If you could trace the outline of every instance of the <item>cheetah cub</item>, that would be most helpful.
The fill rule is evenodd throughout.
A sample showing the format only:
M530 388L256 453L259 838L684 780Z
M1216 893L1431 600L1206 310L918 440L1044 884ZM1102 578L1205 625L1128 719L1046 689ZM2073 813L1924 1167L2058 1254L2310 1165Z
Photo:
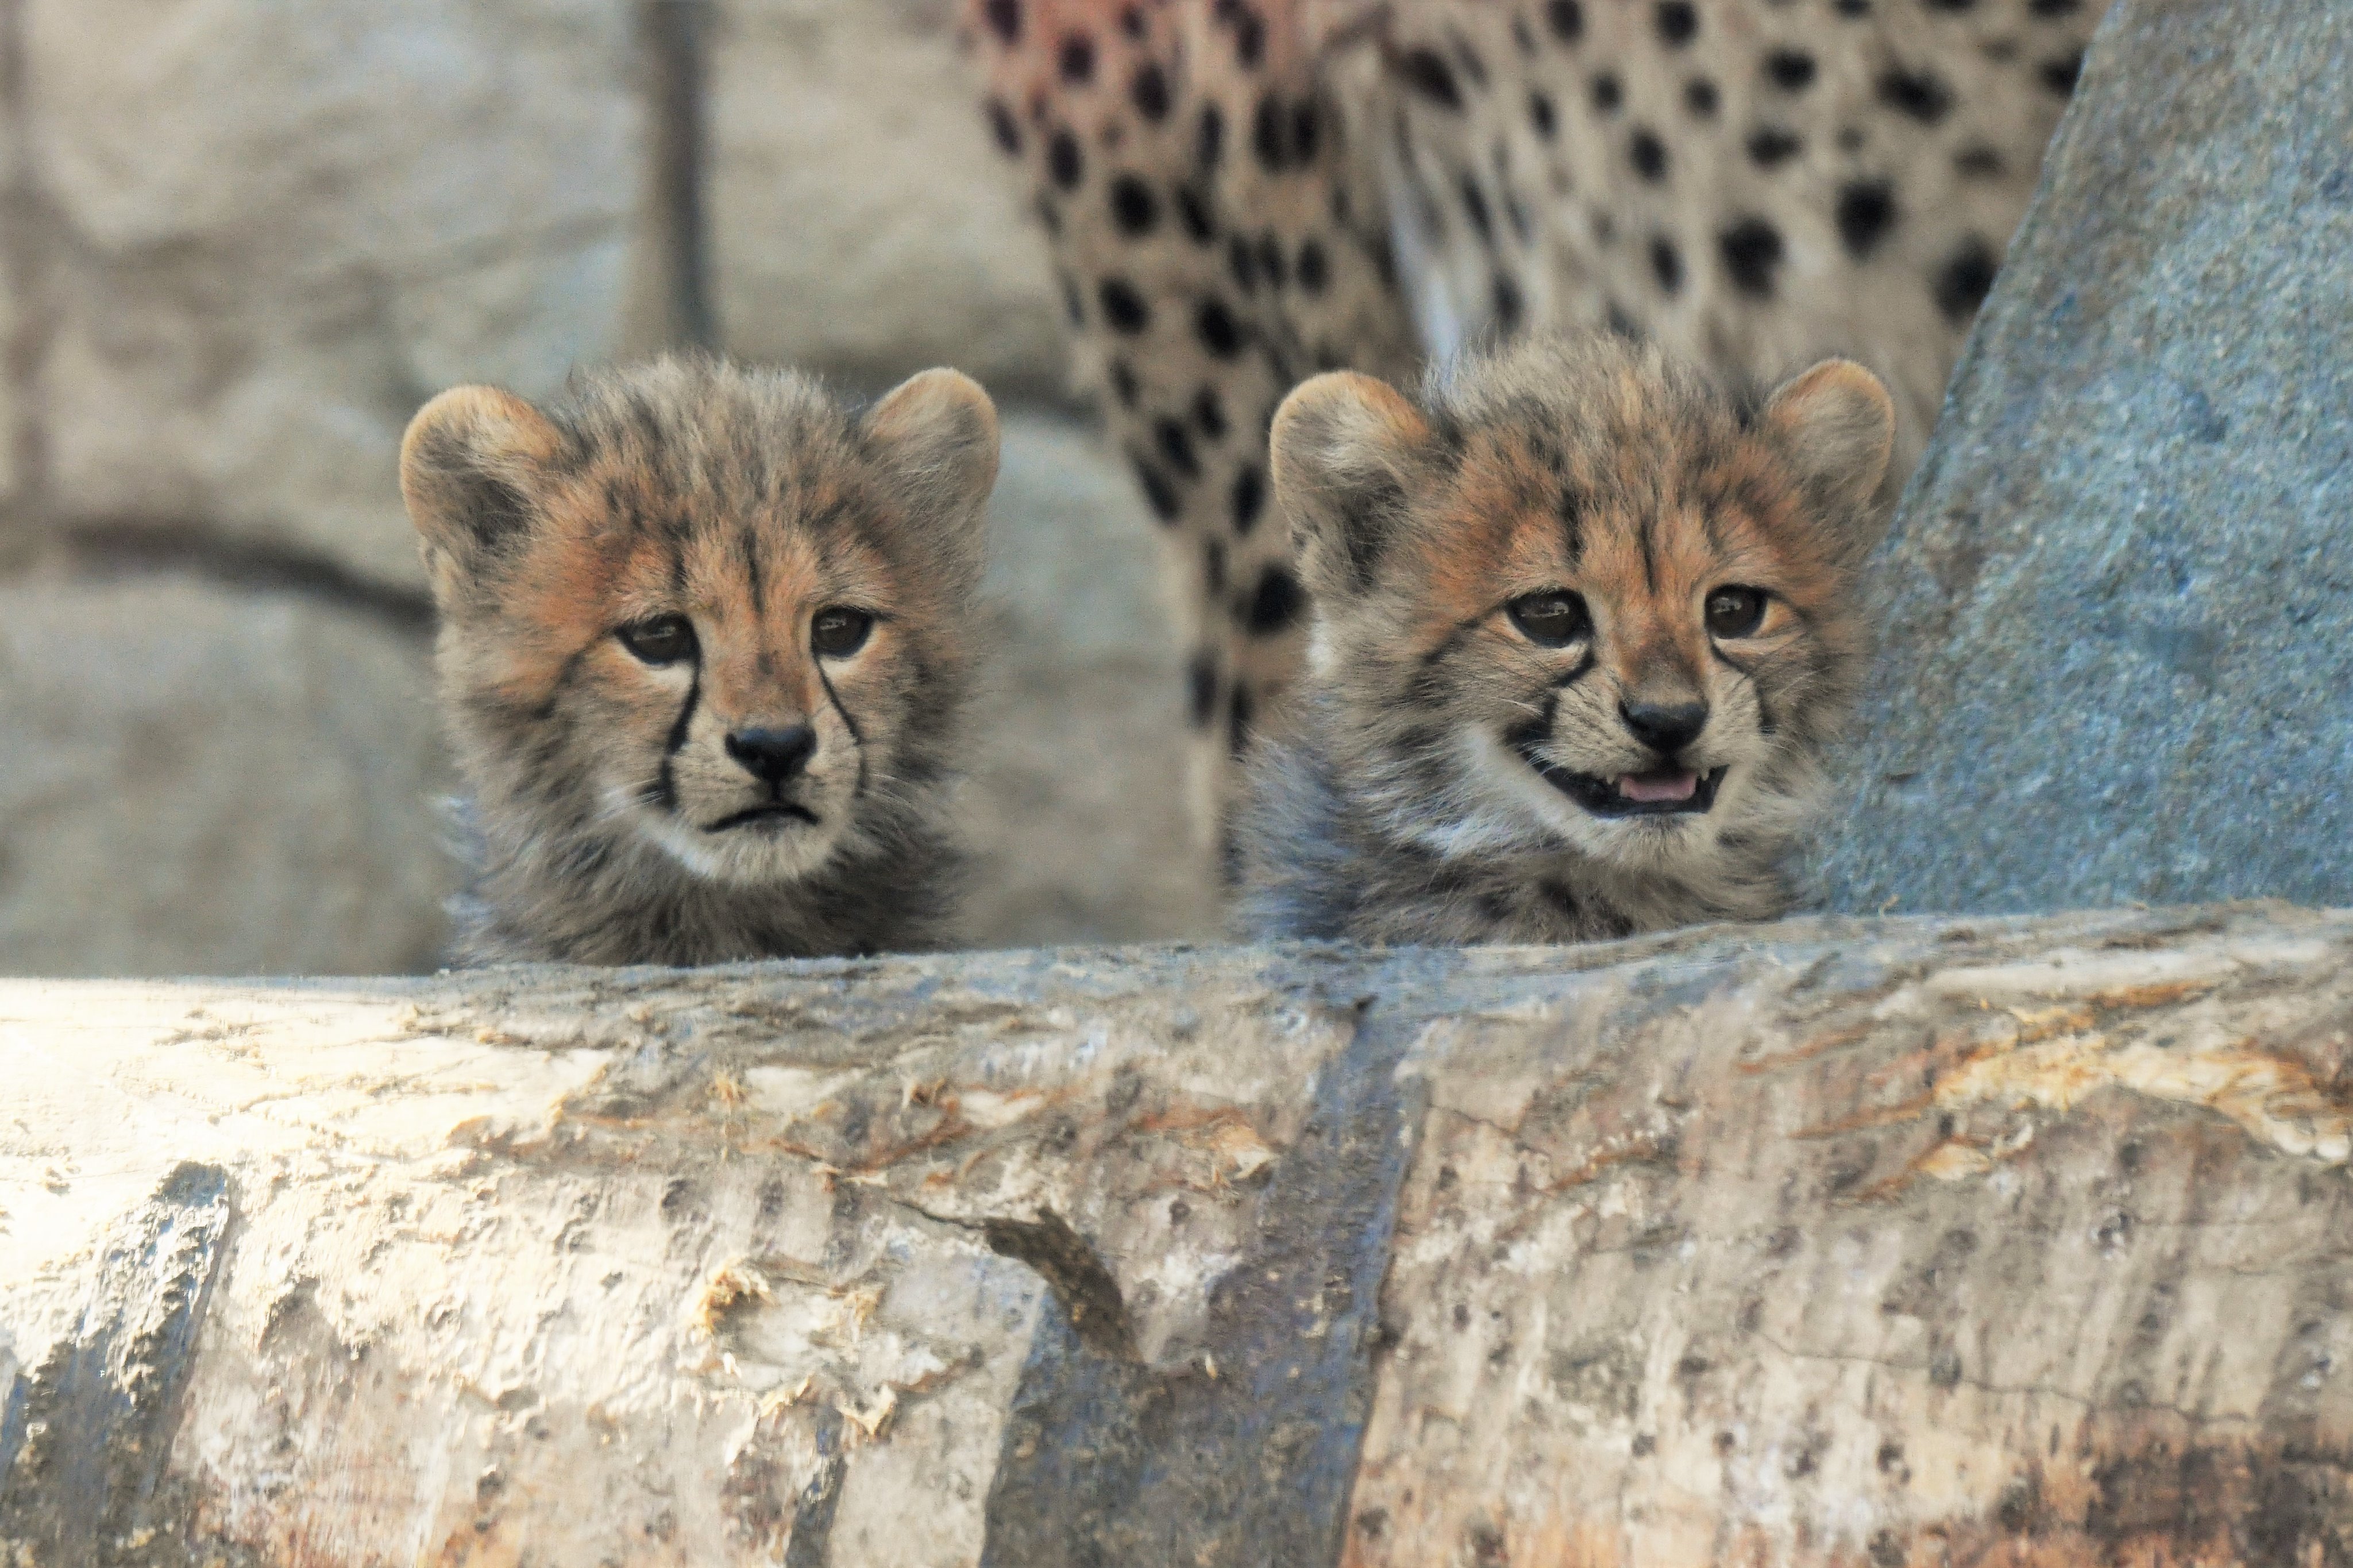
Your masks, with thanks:
M444 392L416 416L402 447L402 482L442 620L437 657L449 730L467 782L473 885L455 904L457 960L681 964L907 949L937 940L955 887L958 859L942 819L977 627L986 509L998 463L996 411L978 385L951 370L925 371L855 416L806 378L668 358L582 379L546 409L487 386Z
M1748 409L1652 350L1598 338L1530 342L1432 374L1419 405L1374 378L1341 372L1306 381L1280 405L1271 434L1274 493L1294 530L1318 616L1288 739L1263 749L1242 829L1246 933L1405 943L1551 942L1602 939L1710 920L1769 918L1788 903L1778 865L1816 795L1823 747L1858 686L1864 645L1856 600L1859 566L1886 526L1875 497L1891 458L1894 410L1882 383L1853 363L1823 362Z

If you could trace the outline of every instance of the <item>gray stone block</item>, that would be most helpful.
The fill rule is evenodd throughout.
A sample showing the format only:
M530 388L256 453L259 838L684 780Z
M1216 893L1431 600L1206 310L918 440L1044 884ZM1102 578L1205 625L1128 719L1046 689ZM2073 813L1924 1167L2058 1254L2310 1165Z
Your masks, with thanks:
M733 353L881 384L930 363L954 363L997 390L1060 388L1068 355L1043 237L1021 211L1020 190L986 131L976 77L955 46L955 0L719 0L710 54L710 205L713 291L723 340Z
M432 800L451 786L440 759L425 637L307 599L165 577L109 584L27 580L0 589L0 974L78 975L141 973L377 973L431 967L443 940L442 903L455 879Z
M1955 379L1946 413L1879 563L1887 597L1880 664L1859 725L1848 798L1831 819L1816 872L1831 908L2010 911L2271 893L2313 903L2353 903L2353 9L2333 0L2124 0L2105 24L2030 214Z
M220 0L23 0L29 176L38 192L40 273L20 308L40 312L47 336L29 388L45 425L48 513L60 521L160 523L324 555L378 581L421 583L395 480L397 438L418 403L453 382L490 379L533 395L552 390L574 363L608 354L621 327L630 223L640 185L628 7L618 0L505 0L495 5L452 5L445 0L321 0L292 12Z

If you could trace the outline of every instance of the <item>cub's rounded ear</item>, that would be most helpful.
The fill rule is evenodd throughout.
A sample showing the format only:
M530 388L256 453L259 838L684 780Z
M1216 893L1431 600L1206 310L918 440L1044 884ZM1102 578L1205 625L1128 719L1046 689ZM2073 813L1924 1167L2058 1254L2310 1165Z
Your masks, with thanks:
M401 446L402 493L438 596L444 601L528 531L540 475L559 451L562 437L550 421L526 401L494 387L468 385L448 390L428 402L412 419Z
M1407 516L1407 493L1432 434L1427 420L1401 394L1376 377L1345 371L1319 374L1296 386L1279 406L1271 431L1272 488L1279 510L1293 530L1311 594L1328 597L1356 595L1369 587Z
M942 552L940 563L965 590L976 586L984 562L987 501L998 472L999 434L996 409L983 387L954 369L935 368L916 374L880 400L864 415L860 430L869 450L906 499L927 540Z
M1813 497L1831 515L1824 521L1841 531L1841 554L1856 560L1875 545L1888 524L1884 509L1875 504L1893 454L1896 416L1889 391L1873 373L1853 362L1833 358L1819 363L1778 387L1767 403L1759 424Z

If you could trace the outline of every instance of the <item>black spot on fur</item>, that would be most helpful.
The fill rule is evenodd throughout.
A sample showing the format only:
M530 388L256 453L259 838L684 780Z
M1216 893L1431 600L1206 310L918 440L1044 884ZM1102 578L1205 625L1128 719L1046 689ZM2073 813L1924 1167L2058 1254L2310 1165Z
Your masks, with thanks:
M1897 214L1893 185L1885 181L1851 183L1840 192L1835 206L1835 219L1843 245L1855 260L1864 259L1875 249L1895 225Z
M1840 16L1851 18L1858 18L1868 16L1872 9L1872 0L1833 0L1833 8Z
M1008 156L1018 156L1021 150L1021 136L1018 123L1008 108L999 100L991 97L985 107L994 138L1003 153Z
M1136 406L1140 395L1140 385L1133 368L1124 360L1114 359L1110 362L1109 373L1115 395L1123 406L1131 409Z
M1992 147L1978 144L1962 148L1955 154L1954 164L1957 174L1968 178L1998 178L2005 172L2005 163L2000 152Z
M1138 112L1149 122L1157 123L1165 120L1171 107L1171 92L1166 73L1158 62L1145 61L1137 68L1131 80L1130 96Z
M1555 37L1564 43L1575 43L1581 38L1584 29L1583 11L1578 0L1548 0L1546 9L1546 23Z
M1229 237L1228 247L1229 269L1237 285L1246 296L1254 293L1259 281L1254 249L1244 236L1235 235Z
M1256 525L1262 511L1265 500L1265 482L1260 468L1246 463L1236 473L1229 498L1231 522L1237 537L1247 536Z
M1057 186L1066 191L1074 189L1083 177L1083 158L1078 141L1068 130L1058 130L1050 141L1048 153L1049 174Z
M1066 273L1058 273L1068 318L1073 328L1083 328L1085 321L1085 312L1082 296L1077 280Z
M1227 584L1227 552L1223 541L1213 538L1206 541L1203 552L1204 585L1207 595L1212 599L1223 597Z
M1663 141L1647 128L1637 128L1630 136L1629 147L1630 159L1637 174L1647 182L1656 184L1665 180L1668 170L1668 153Z
M1144 458L1131 454L1130 460L1153 514L1165 524L1175 524L1180 518L1182 505L1180 494L1167 478Z
M1549 141L1556 134L1556 120L1555 107L1549 96L1540 90L1530 92L1528 100L1528 112L1532 127L1540 138Z
M1866 144L1866 133L1861 127L1850 125L1841 128L1836 138L1837 144L1841 151L1850 153L1859 153Z
M1196 313L1195 324L1197 334L1205 347L1215 356L1222 359L1234 357L1242 347L1242 331L1229 308L1219 300L1212 297L1202 300Z
M1197 730L1208 730L1215 716L1219 685L1214 657L1206 651L1197 651L1188 662L1187 679L1187 712L1191 726Z
M1328 258L1320 242L1311 237L1301 245L1296 268L1296 278L1301 289L1312 295L1322 294L1329 285L1330 277Z
M2064 98L2072 94L2080 77L2083 61L2082 54L2045 60L2037 68L2038 77L2044 88L2054 94Z
M1193 479L1199 476L1199 468L1189 434L1184 425L1173 418L1163 416L1154 421L1153 431L1155 446L1171 468L1185 478Z
M1061 232L1061 221L1059 208L1048 195L1040 193L1037 200L1035 209L1042 226L1050 235L1059 237Z
M1140 6L1131 5L1123 11L1121 18L1122 29L1129 37L1141 40L1147 36L1148 23Z
M1473 228L1482 242L1492 242L1493 235L1491 213L1484 193L1471 175L1465 174L1461 178L1460 186L1461 203Z
M1290 124L1281 100L1271 90L1260 99L1252 119L1252 150L1260 164L1270 173L1280 173L1291 162Z
M1005 45L1009 47L1018 43L1021 29L1021 12L1019 0L986 0L983 14L988 25Z
M1776 127L1760 127L1750 134L1746 148L1753 162L1762 168L1774 167L1798 155L1804 148L1801 140L1788 131Z
M1883 104L1925 124L1936 124L1948 113L1952 105L1952 91L1941 79L1927 71L1915 72L1895 68L1882 75L1876 85L1877 96Z
M1929 9L1951 12L1961 12L1973 9L1978 0L1924 0Z
M1116 331L1128 335L1135 335L1145 331L1150 321L1149 307L1133 285L1124 279L1115 276L1103 278L1098 284L1098 300L1107 322Z
M1623 89L1619 78L1614 73L1603 72L1596 75L1592 79L1590 89L1592 102L1597 110L1605 114L1614 113L1623 103Z
M1610 300L1606 305L1604 321L1606 329L1613 334L1631 342L1641 342L1646 335L1640 322L1616 300Z
M1190 187L1179 186L1175 195L1180 221L1187 236L1197 244L1208 245L1215 239L1215 230L1208 211L1199 196Z
M1694 78L1685 84L1684 101L1689 111L1696 118L1712 119L1719 112L1720 90L1713 81L1704 78Z
M1941 310L1957 325L1968 321L1978 309L1992 285L1999 267L1999 258L1991 246L1980 237L1969 236L1960 242L1939 268L1932 283L1935 299Z
M1774 290L1774 274L1785 253L1784 240L1777 228L1762 218L1750 216L1719 236L1719 250L1727 277L1738 290L1754 298L1769 298Z
M1303 97L1294 102L1293 110L1292 149L1293 163L1303 164L1313 163L1320 144L1321 112L1315 99Z
M1699 17L1691 0L1658 0L1653 15L1654 25L1661 40L1670 47L1679 47L1689 45L1697 35Z
M1285 288L1289 280L1288 261L1280 241L1271 229L1260 237L1257 247L1258 266L1261 273L1275 289Z
M1405 52L1397 61L1397 69L1409 88L1444 108L1459 110L1462 106L1462 99L1452 68L1436 52L1427 48L1416 48Z
M1148 185L1133 174L1122 174L1111 184L1109 201L1114 225L1124 236L1134 238L1148 235L1156 226L1159 215L1158 203Z
M1306 597L1296 576L1285 566L1275 564L1264 568L1248 605L1245 624L1252 636L1268 636L1286 630L1299 620L1306 606Z
M1221 110L1215 102L1204 105L1200 114L1196 141L1196 163L1203 173L1214 171L1220 162L1223 147L1224 127Z
M1683 268L1680 252L1670 237L1661 234L1653 236L1650 243L1649 253L1653 275L1662 291L1672 296L1680 290L1683 279Z
M1514 13L1512 21L1512 30L1515 45L1523 55L1533 56L1536 49L1536 41L1524 16Z
M2044 18L2053 18L2075 14L2081 7L2081 0L2029 0L2028 10L2035 16Z
M1522 324L1525 314L1525 305L1518 285L1510 275L1498 271L1491 279L1491 295L1494 315L1499 330L1505 335L1515 333Z
M1058 68L1062 80L1072 85L1083 85L1092 80L1095 66L1095 47L1092 37L1084 34L1072 34L1063 39L1058 54Z
M1765 74L1775 86L1787 92L1799 92L1811 85L1817 74L1817 65L1813 57L1801 51L1788 49L1778 49L1767 55L1764 64Z
M1262 61L1266 38L1266 25L1257 13L1246 7L1238 7L1233 20L1237 60L1245 69L1256 69Z
M1229 426L1219 393L1214 385L1206 383L1198 389L1191 405L1193 418L1204 437L1212 441L1221 440L1227 433Z
M1232 693L1229 715L1229 742L1231 752L1238 757L1246 751L1254 720L1252 701L1247 689L1237 684Z

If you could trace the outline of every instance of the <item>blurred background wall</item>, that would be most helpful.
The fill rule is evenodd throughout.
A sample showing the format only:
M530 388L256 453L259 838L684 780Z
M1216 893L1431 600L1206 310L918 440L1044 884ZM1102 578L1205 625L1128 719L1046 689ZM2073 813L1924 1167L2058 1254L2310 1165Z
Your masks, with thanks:
M1059 394L1062 353L1045 258L984 137L944 0L0 0L0 973L361 973L431 967L452 879L433 801L451 787L430 697L430 611L396 483L396 441L414 408L443 385L485 379L540 396L576 365L643 352L698 330L740 358L797 364L869 392L930 363L956 363L989 384L1008 416L994 545L1003 651L976 738L966 811L984 858L972 935L984 945L1201 933L1211 921L1207 879L1183 816L1176 660L1157 594L1155 543L1126 482Z

